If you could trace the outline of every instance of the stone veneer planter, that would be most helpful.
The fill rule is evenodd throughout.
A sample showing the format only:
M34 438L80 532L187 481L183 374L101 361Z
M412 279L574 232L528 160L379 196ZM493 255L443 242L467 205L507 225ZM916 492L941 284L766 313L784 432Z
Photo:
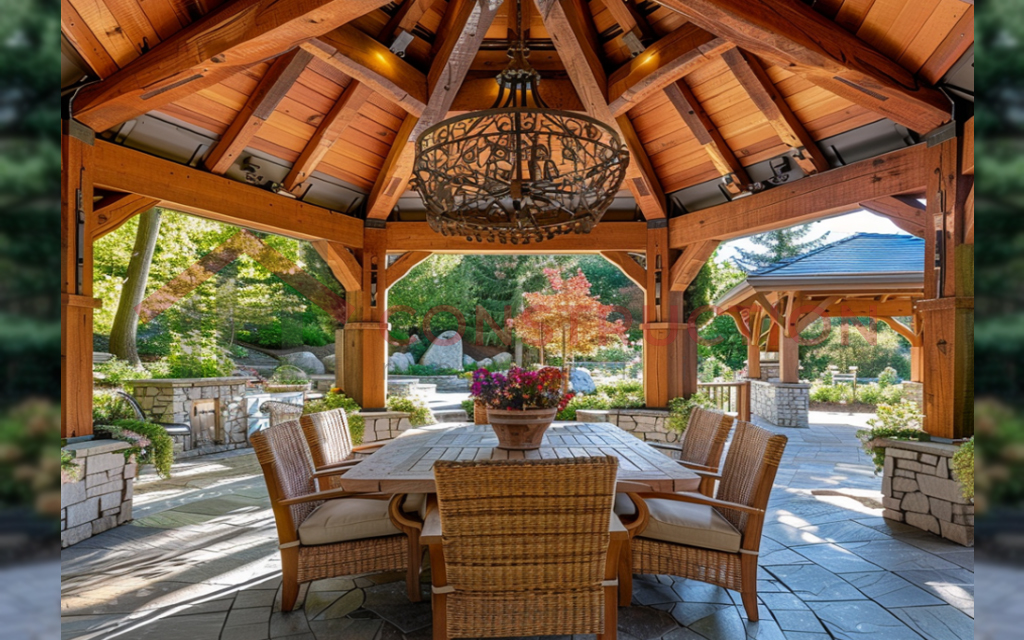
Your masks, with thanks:
M405 376L391 374L388 378L389 382L411 381L417 381L422 384L427 385L435 385L438 392L458 392L469 391L470 387L470 381L462 377L453 375L445 376Z
M680 440L681 434L667 429L667 423L670 412L663 410L637 409L613 410L577 410L577 422L586 423L611 423L645 441L668 443L675 443Z
M128 443L111 440L94 440L87 442L65 446L65 450L73 453L79 468L80 478L75 482L61 484L61 548L67 548L132 520L132 505L134 482L138 465L126 461L124 451L131 447Z
M393 440L405 431L411 428L410 414L399 412L364 412L357 414L364 418L366 425L362 444L371 444Z
M960 484L955 478L949 461L959 448L949 444L885 440L886 455L883 480L883 517L925 530L962 545L974 547L974 505L963 497Z
M248 421L243 400L250 378L231 377L227 378L141 380L129 383L134 395L149 418L161 422L192 425L192 435L188 437L175 437L175 459L180 459L248 447ZM193 410L197 402L205 403L213 414L212 423L197 421Z
M751 412L774 425L782 427L809 428L810 384L800 383L782 383L775 380L767 382L759 380L751 380Z

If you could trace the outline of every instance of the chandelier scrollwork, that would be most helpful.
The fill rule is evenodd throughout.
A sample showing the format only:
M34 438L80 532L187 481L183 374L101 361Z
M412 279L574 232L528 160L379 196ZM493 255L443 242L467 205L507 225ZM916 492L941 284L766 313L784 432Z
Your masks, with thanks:
M588 233L598 224L622 186L630 156L614 130L598 120L572 112L549 109L538 93L540 75L528 64L529 51L521 35L510 42L510 64L497 78L500 93L493 109L450 118L426 130L418 139L412 186L422 197L431 229L446 236L462 236L474 241L519 245L551 239L561 234ZM517 1L517 16L522 9Z

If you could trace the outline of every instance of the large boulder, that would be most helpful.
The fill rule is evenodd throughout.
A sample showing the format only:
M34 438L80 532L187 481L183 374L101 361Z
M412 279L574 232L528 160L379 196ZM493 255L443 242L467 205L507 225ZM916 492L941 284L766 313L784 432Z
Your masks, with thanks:
M579 395L589 395L596 394L597 388L595 383L589 371L585 369L579 368L571 370L570 379L570 385L573 392Z
M489 358L485 358L477 363L479 368L486 368L490 369L494 364L493 360Z
M422 366L432 366L437 368L463 371L463 342L461 337L456 331L449 331L440 335L429 348L421 360Z
M315 354L308 352L299 352L288 354L280 357L281 363L294 366L311 375L322 375L326 373L325 365L319 360Z
M402 374L407 373L410 367L415 364L413 356L407 353L397 353L392 355L389 361L389 372Z
M512 363L514 359L512 354L503 352L496 355L492 358L494 365L498 367L503 368L509 367Z
M464 355L463 360L463 365L467 367L471 366L476 367L478 363L475 359L468 355Z
M336 372L336 355L330 355L325 357L322 361L324 365L327 372L332 373Z

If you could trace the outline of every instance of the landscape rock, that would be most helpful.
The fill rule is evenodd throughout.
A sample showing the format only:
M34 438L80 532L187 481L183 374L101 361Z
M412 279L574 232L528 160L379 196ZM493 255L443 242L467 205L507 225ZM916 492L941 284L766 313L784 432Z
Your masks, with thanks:
M510 366L514 359L513 355L509 353L499 353L493 357L493 361L496 366L504 368Z
M421 338L417 335L412 335L409 340L409 344L408 346L410 347L421 342Z
M597 394L597 387L589 371L585 369L579 368L572 370L570 377L570 385L574 393L578 394L587 395Z
M476 367L478 363L472 357L468 355L464 355L463 362L464 366L471 366Z
M463 348L463 342L461 337L456 331L447 331L439 336L426 352L421 360L421 364L425 366L433 366L441 369L462 370L464 353Z
M311 375L322 375L326 373L326 369L324 365L313 353L307 352L299 352L281 356L282 363L294 366Z
M480 368L491 368L494 364L493 360L489 358L485 358L477 363Z
M324 365L327 372L332 373L336 372L336 355L330 355L325 357L322 361Z
M389 361L389 373L407 373L410 367L415 364L414 359L411 354L405 353L397 353L392 355Z

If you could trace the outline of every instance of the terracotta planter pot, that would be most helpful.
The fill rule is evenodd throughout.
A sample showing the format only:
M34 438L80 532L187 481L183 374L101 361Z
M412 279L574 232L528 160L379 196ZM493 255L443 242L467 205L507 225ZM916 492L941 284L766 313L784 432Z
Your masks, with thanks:
M499 448L509 450L535 450L540 448L545 433L554 421L557 414L557 409L528 410L524 411L510 411L487 409L489 421L499 440Z

